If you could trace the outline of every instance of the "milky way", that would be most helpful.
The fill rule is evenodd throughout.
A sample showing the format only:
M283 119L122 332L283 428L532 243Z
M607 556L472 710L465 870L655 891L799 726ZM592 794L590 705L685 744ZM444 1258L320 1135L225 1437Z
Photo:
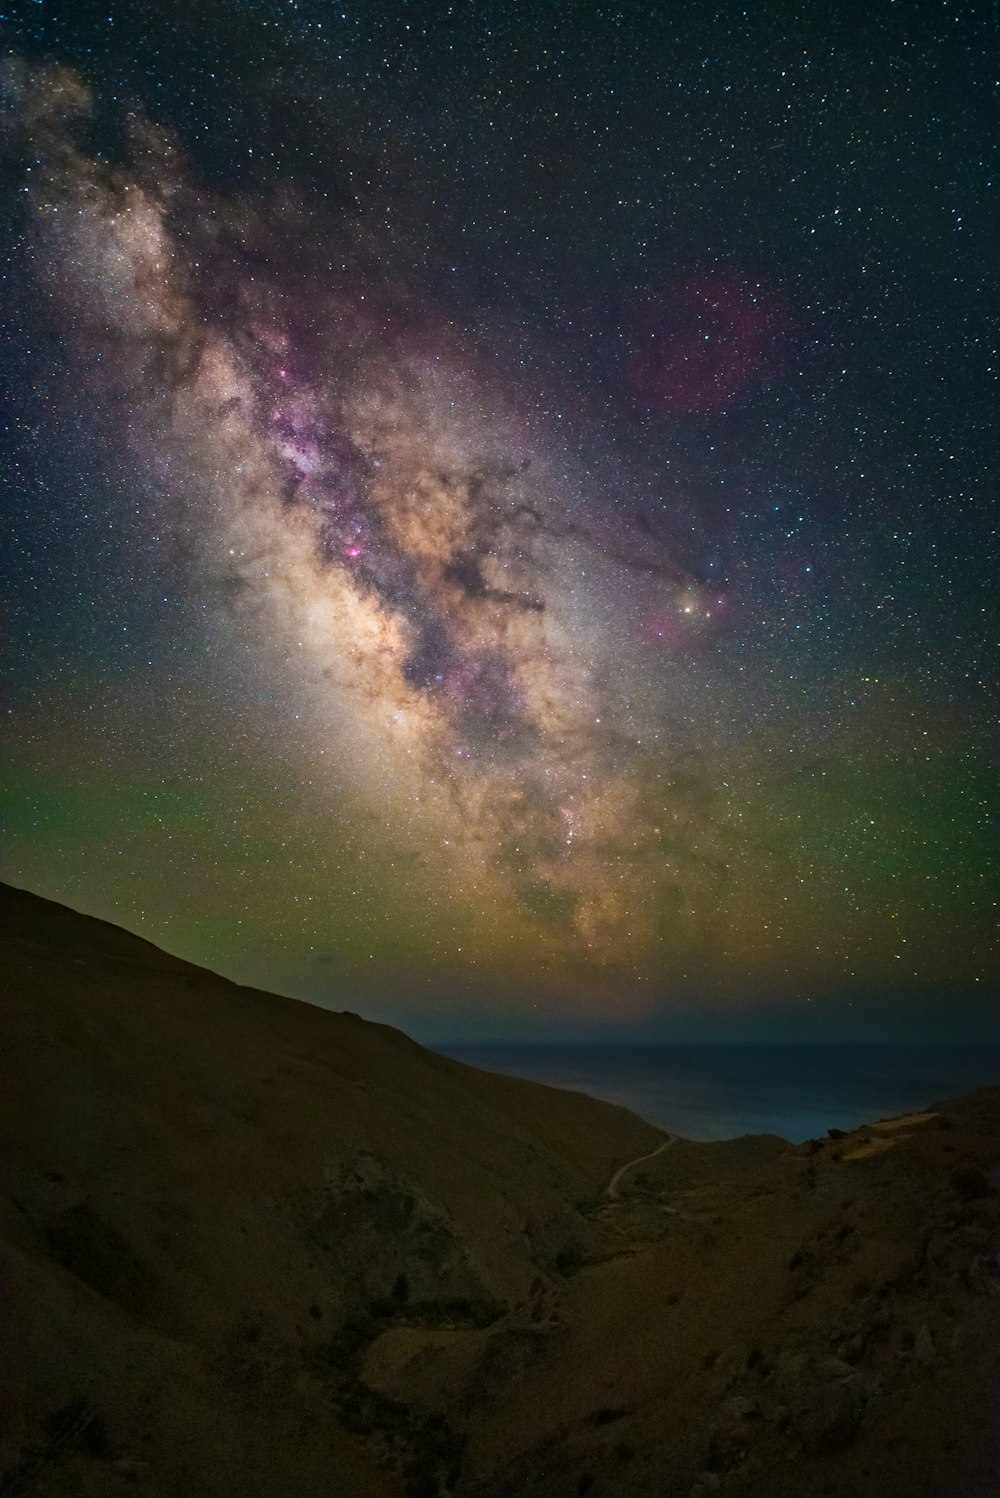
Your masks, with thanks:
M648 423L716 420L794 382L810 312L775 272L684 258L623 316L617 411L601 414L593 389L540 360L518 378L511 335L479 328L427 284L426 260L380 222L378 197L345 207L288 176L253 190L206 180L181 133L136 98L117 106L117 149L94 150L108 106L78 66L20 57L7 66L8 161L14 164L18 250L38 304L37 323L72 373L76 431L86 410L113 464L147 593L180 613L137 648L160 684L113 703L108 670L81 720L79 760L67 770L64 691L58 734L26 719L49 792L65 777L159 800L154 833L140 820L92 906L204 958L334 1004L345 995L389 1014L461 1006L630 1019L705 996L791 997L946 981L957 959L937 960L932 948L951 917L936 885L942 832L921 836L948 772L925 756L900 801L906 757L931 748L913 710L920 688L891 666L887 701L837 642L817 650L823 618L847 619L876 572L868 536L860 568L835 524L811 542L792 498L770 537L762 520L697 497L697 446L676 444L679 478L650 478ZM66 827L38 864L20 849L12 871L78 901L85 876ZM192 828L181 803L192 784L207 786ZM965 984L985 975L978 948L959 961ZM126 816L115 813L97 842L120 843Z

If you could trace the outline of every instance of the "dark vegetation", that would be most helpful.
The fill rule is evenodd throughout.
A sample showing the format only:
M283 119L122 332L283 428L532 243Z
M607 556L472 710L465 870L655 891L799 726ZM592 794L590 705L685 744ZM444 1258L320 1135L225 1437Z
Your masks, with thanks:
M381 1450L383 1466L402 1473L409 1498L439 1498L441 1491L451 1492L459 1482L466 1439L440 1413L420 1414L402 1401L377 1392L365 1383L361 1375L365 1352L380 1334L393 1327L421 1327L481 1329L491 1325L505 1313L506 1307L488 1298L410 1301L407 1276L400 1273L389 1296L370 1301L365 1312L346 1323L338 1336L319 1349L319 1366L333 1381L332 1402L343 1425L356 1434L375 1438Z
M35 1445L23 1447L0 1470L0 1495L5 1498L24 1492L45 1467L67 1450L75 1448L95 1459L107 1459L111 1454L111 1446L105 1424L85 1396L79 1396L49 1414L45 1419L42 1439Z

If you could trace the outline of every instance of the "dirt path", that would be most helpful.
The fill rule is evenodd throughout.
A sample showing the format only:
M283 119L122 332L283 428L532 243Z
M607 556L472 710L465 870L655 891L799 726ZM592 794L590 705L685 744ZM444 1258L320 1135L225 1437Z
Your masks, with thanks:
M622 1166L614 1173L609 1182L605 1193L610 1201L619 1200L619 1184L623 1176L636 1166L646 1161L651 1160L659 1155L676 1143L676 1136L670 1136L651 1152L630 1161Z

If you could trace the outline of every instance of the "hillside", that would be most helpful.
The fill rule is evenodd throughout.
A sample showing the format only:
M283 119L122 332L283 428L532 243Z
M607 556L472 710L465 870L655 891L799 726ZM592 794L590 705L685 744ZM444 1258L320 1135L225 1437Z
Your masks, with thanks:
M994 1495L1000 1453L995 1397L1000 1369L1000 1093L992 1091L840 1138L793 1147L773 1138L706 1146L673 1140L624 1111L582 1096L482 1073L422 1049L395 1030L231 984L117 929L20 891L2 888L5 996L0 1007L0 1338L0 1494L311 1495L597 1498L681 1498L718 1489L745 1495Z

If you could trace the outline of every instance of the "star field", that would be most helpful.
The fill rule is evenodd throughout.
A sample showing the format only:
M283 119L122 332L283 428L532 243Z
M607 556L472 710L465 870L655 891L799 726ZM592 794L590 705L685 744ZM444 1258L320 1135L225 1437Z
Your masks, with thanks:
M736 1027L747 1015L830 1013L840 1034L864 1023L980 1033L995 995L996 562L996 30L989 6L882 2L850 15L816 6L691 9L605 5L343 7L322 3L46 4L8 7L2 80L4 548L9 588L6 879L112 920L232 977L439 1033L599 1026L668 1031L675 1019Z

